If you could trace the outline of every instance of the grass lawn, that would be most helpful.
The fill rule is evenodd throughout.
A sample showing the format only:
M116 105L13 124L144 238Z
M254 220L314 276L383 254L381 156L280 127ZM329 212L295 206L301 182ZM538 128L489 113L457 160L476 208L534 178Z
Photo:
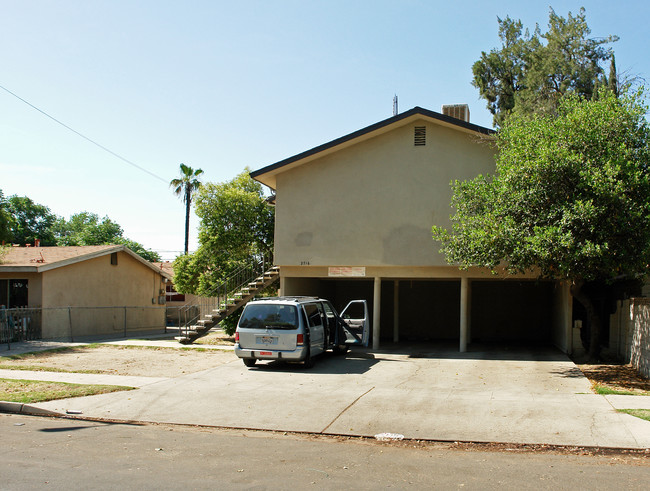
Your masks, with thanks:
M650 421L650 409L620 409L619 412L622 412L643 419L647 421Z
M34 403L66 398L79 397L128 390L132 390L132 387L104 385L90 385L26 380L0 379L0 401L24 403Z
M650 396L650 392L641 390L626 390L614 389L610 387L596 383L592 385L595 393L602 395L635 395Z

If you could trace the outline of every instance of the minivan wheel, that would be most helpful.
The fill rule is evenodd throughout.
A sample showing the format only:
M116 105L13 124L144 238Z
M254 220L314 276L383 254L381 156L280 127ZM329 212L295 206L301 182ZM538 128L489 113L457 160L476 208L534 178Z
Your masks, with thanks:
M244 363L246 367L251 367L255 366L256 362L256 359L252 358L243 358L243 363Z

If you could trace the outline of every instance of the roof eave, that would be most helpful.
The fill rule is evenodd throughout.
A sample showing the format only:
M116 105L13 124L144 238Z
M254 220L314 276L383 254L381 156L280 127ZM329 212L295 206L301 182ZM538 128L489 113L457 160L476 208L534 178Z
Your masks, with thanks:
M115 246L66 259L50 263L38 263L34 266L20 266L0 265L0 272L25 272L40 273L74 264L80 262L100 257L117 252L123 252L129 255L155 272L168 279L171 280L172 276L157 267L131 250L126 245L115 245Z
M328 142L250 173L251 178L275 190L275 177L280 169L295 163L312 160L326 152L339 150L341 146L347 143L351 144L355 140L365 135L382 130L388 131L388 127L398 123L407 124L409 120L424 117L429 118L444 125L467 132L489 136L495 134L494 130L416 106L409 110Z

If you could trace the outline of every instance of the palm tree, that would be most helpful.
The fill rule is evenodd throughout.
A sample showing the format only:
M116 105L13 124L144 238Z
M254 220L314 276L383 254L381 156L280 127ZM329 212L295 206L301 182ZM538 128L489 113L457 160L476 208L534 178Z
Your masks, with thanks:
M203 169L194 169L182 163L180 165L180 178L174 179L170 182L170 187L172 187L175 194L181 198L186 207L185 234L185 246L184 253L188 254L189 232L189 225L191 202L193 194L201 185L199 177L203 173Z

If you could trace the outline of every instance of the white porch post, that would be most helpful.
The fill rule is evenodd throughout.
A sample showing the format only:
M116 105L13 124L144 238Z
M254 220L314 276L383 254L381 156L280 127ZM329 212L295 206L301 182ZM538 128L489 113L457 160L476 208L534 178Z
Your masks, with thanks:
M381 311L380 307L381 299L381 277L375 277L374 282L373 312L373 337L372 346L373 350L379 349L380 329L380 317Z
M394 294L393 305L394 309L393 328L393 342L399 342L399 280L394 280Z
M467 351L468 335L468 319L469 307L468 309L469 301L469 281L467 277L462 277L461 280L460 303L460 342L459 351L462 353Z

